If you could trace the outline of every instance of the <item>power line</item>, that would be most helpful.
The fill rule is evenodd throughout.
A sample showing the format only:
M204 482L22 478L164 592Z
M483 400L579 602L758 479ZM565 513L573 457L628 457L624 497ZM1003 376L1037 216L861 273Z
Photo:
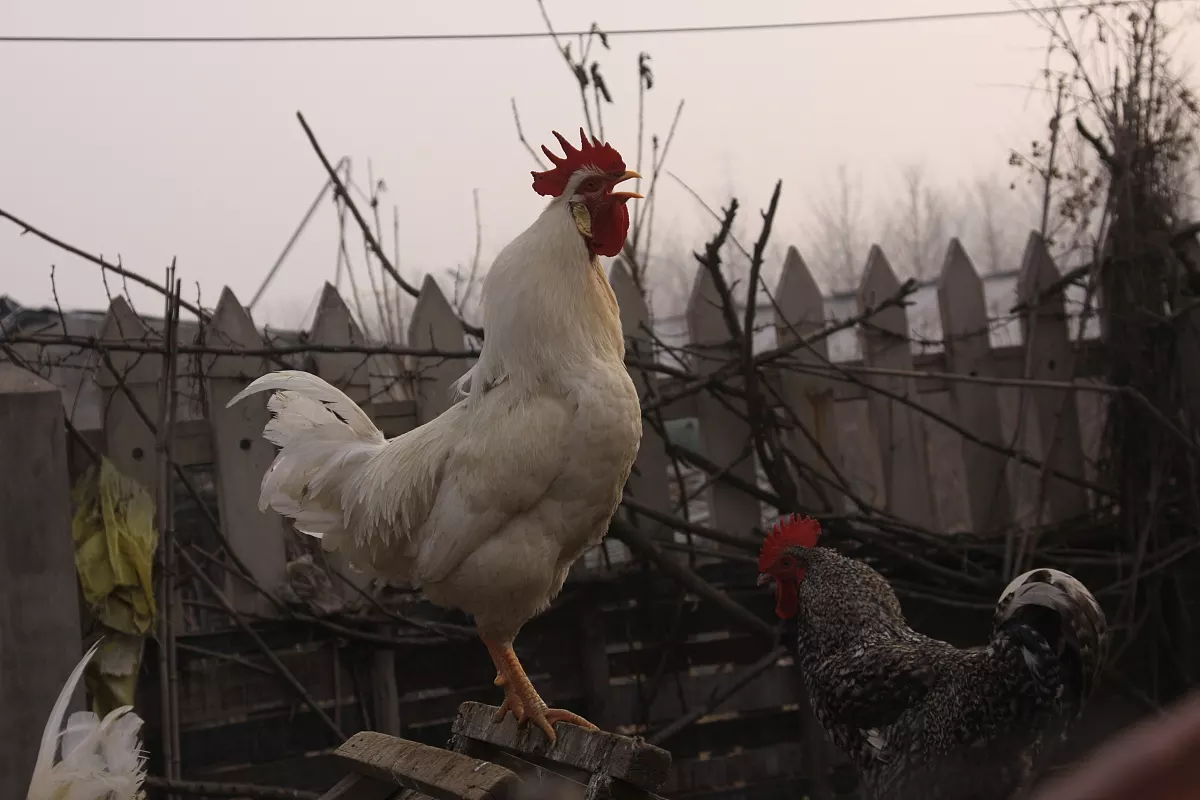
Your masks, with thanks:
M212 36L84 36L0 35L0 43L83 44L264 44L287 43L348 43L422 41L463 41L540 39L555 35L547 31L441 34L433 33L334 35ZM1066 2L1054 5L974 11L785 22L695 26L630 28L604 31L607 37L623 36L747 32L876 26L880 25L982 20L1021 15L1102 8L1116 8L1134 5L1140 0L1110 0L1106 2ZM590 35L591 31L556 31L557 36L569 37ZM1191 2L1196 0L1158 0L1162 3Z

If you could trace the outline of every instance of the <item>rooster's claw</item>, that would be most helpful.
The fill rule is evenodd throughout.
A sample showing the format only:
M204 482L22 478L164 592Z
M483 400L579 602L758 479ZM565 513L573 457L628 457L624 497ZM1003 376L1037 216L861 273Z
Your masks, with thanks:
M558 722L566 722L590 730L599 730L598 727L581 716L565 709L547 708L543 713L532 715L532 721L545 733L551 744L556 742L557 736L553 725Z
M494 685L504 689L505 697L501 705L493 718L493 722L497 724L503 721L507 713L511 712L519 724L525 723L525 712L522 702L510 685L504 675L498 674L494 681Z
M532 721L544 732L551 744L556 742L557 736L554 730L554 723L565 722L591 730L599 730L596 726L579 715L564 709L549 708L533 686L521 665L510 643L498 643L481 636L498 670L493 684L504 689L505 697L504 701L493 718L494 723L501 723L510 710L520 726Z

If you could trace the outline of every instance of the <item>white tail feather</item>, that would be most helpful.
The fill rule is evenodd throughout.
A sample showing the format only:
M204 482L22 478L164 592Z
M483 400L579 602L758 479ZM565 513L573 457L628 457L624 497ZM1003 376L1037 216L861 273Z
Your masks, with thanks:
M361 408L342 392L317 376L301 371L279 371L258 378L230 401L229 407L253 393L275 391L267 403L273 419L264 428L264 437L280 448L275 460L263 477L259 505L261 511L269 507L294 520L296 529L319 538L330 537L327 546L334 547L345 535L343 491L372 457L385 445L386 439Z
M370 572L378 555L386 558L391 577L404 582L416 550L415 535L423 528L436 496L446 455L464 432L461 403L428 423L389 441L350 398L317 376L298 371L284 371L261 376L231 400L229 406L256 392L275 391L267 403L273 417L264 429L264 437L281 448L261 482L260 509L270 508L294 520L296 529L321 539L325 550L342 550L357 568Z
M113 710L101 721L90 711L71 713L63 731L64 715L84 670L100 645L97 641L76 665L56 700L43 733L37 759L26 800L135 800L141 796L145 762L138 737L142 721L128 706ZM61 731L62 757L58 763L54 762Z
M307 413L315 403L298 404L294 409L289 407L296 398L323 403L339 417L360 437L380 442L385 441L381 433L357 404L337 388L311 373L297 370L286 370L267 374L256 379L227 403L227 408L253 394L265 391L276 391L287 393L287 398L278 395L273 399L279 401L279 407L297 411L308 419L309 427L320 427L327 419L314 411Z

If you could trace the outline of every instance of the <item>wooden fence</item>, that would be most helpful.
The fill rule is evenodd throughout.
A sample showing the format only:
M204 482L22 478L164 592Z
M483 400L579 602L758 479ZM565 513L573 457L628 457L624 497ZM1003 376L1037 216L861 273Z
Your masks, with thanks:
M781 406L798 421L789 446L824 478L803 489L805 503L838 511L869 503L923 528L1000 532L1017 525L1072 518L1090 507L1088 458L1104 387L1078 379L1095 371L1089 348L1072 343L1058 270L1036 234L1029 241L1017 284L1023 345L993 349L981 278L958 242L952 242L936 287L944 337L942 353L913 355L900 282L880 249L873 249L857 295L863 320L839 323L859 331L862 361L830 364L822 332L830 329L820 292L798 252L790 249L773 296L774 346L755 353ZM626 733L653 731L690 714L701 721L669 739L675 760L665 794L701 797L791 797L804 788L795 677L787 657L771 658L773 643L732 625L728 616L667 580L631 572L607 581L590 578L628 555L617 545L589 554L554 609L531 624L517 643L534 679L553 704L580 705L604 727ZM172 460L183 474L210 473L220 525L228 545L262 588L275 595L296 593L290 577L303 559L288 521L258 509L259 481L276 452L262 437L267 404L256 399L226 409L228 399L263 372L289 365L311 369L357 400L388 436L396 436L436 416L450 404L450 386L470 365L462 326L435 281L426 278L408 328L408 356L368 343L341 296L326 284L310 334L286 346L267 342L232 292L225 289L199 343L180 343ZM667 441L648 424L627 495L661 519L700 512L707 527L746 535L772 517L760 498L735 484L761 486L747 423L725 399L700 388L727 368L729 336L711 274L698 270L687 314L691 346L681 366L649 333L649 311L623 263L616 261L610 278L619 300L631 368L649 413L696 430L695 442ZM258 634L345 731L367 727L441 745L462 700L495 701L491 667L476 641L400 646L399 624L385 619L369 631L302 624L220 569L212 574L237 610L256 622ZM197 599L180 619L179 715L184 776L316 787L331 774L316 757L338 745L278 678L244 632L212 628ZM156 467L156 437L144 419L158 420L165 360L161 337L118 296L93 343L62 338L62 346L90 346L95 353L102 425L81 434L154 494L164 476ZM754 566L745 558L699 561L696 571L768 621L770 598L754 585ZM670 454L691 448L736 481L677 481ZM766 658L756 682L729 701L706 706L734 674ZM148 741L154 746L157 690L145 691ZM923 629L959 640L952 612ZM663 525L654 532L660 542L680 549L689 538ZM964 611L961 616L984 636L986 613ZM19 347L33 360L38 344L27 337ZM333 592L349 602L358 590L338 585Z
M1039 297L1061 277L1038 236L1030 237L1013 302L1033 306L1020 315L1024 344L993 349L981 279L964 250L953 242L937 285L945 349L940 353L913 355L906 310L895 304L858 326L863 360L832 365L823 339L800 348L796 343L826 328L822 296L798 252L790 249L775 292L776 348L757 354L764 364L777 366L779 398L814 436L796 435L790 444L801 459L825 471L829 487L848 485L832 499L845 509L853 505L852 494L915 524L934 529L1002 530L1030 519L1036 508L1018 487L1029 472L1012 455L1022 450L1048 463L1040 520L1066 519L1088 509L1089 460L1102 386L1079 378L1095 370L1094 360L1072 344L1061 290ZM174 458L183 467L212 464L225 536L265 589L276 592L284 583L290 527L280 516L257 509L258 484L275 451L260 435L268 417L264 402L249 401L227 410L226 401L257 375L292 363L309 367L361 404L390 438L440 414L451 402L451 385L471 365L469 358L442 356L466 351L462 326L436 282L426 278L408 327L408 347L430 350L430 355L402 359L383 352L364 356L368 343L340 295L326 284L307 343L290 349L317 348L306 365L290 352L267 344L231 291L225 289L205 333L204 354L182 354ZM103 415L102 430L89 432L121 469L156 491L155 440L113 378L116 369L151 419L157 419L163 359L144 352L162 345L122 298L114 300L98 337L112 364L98 369ZM694 425L701 454L747 484L759 483L747 423L718 396L696 391L659 407L662 419ZM718 297L707 271L699 270L686 315L694 352L689 369L700 378L724 365L704 351L719 352L729 340ZM649 425L627 493L639 503L665 514L678 513L666 445ZM756 529L769 514L760 501L728 483L714 482L703 491L701 511L715 529L743 532ZM620 260L611 271L632 360L673 364L647 335L650 313ZM873 249L857 295L863 314L902 288L883 252ZM631 367L645 398L670 398L687 381ZM815 509L830 501L810 491L804 499Z

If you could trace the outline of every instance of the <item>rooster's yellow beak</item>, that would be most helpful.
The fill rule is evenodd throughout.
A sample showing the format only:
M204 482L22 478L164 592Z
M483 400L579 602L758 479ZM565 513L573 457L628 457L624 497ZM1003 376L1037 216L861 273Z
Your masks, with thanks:
M632 170L628 170L622 174L614 177L612 181L613 185L632 179L640 179L643 177L637 172ZM636 192L614 192L610 195L615 198L630 199L641 199L645 196Z

